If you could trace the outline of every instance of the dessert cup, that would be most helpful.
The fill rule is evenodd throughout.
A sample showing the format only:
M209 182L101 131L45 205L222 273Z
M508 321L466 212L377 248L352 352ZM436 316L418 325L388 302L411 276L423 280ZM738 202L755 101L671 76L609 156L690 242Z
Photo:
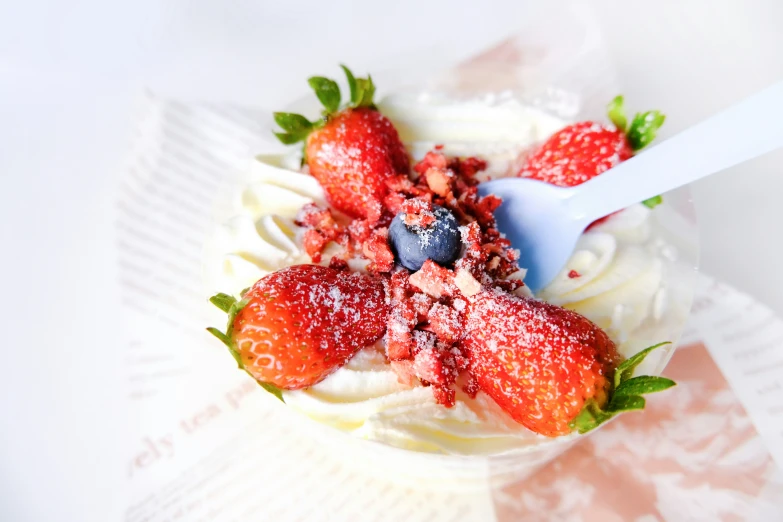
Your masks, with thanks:
M518 151L513 148L515 140L540 141L568 122L589 119L606 121L605 108L608 101L621 92L598 26L577 2L523 22L519 35L453 69L431 73L429 82L414 84L406 79L420 77L421 70L371 70L378 91L380 105L397 127L415 159L435 143L444 143L448 152L458 155L486 154L489 149L498 161L511 164ZM612 334L622 354L627 357L662 340L673 344L653 352L638 369L638 374L659 375L670 358L688 318L695 285L698 251L695 213L687 187L662 196L664 203L650 212L640 209L598 227L583 247L582 261L606 259L606 243L626 248L626 258L636 262L616 265L620 282L610 286L611 306L578 309L591 299L574 300L581 290L577 283L561 282L561 291L545 296L556 304L575 308ZM417 488L472 490L495 487L525 478L575 444L601 430L555 438L536 435L517 425L526 435L513 443L494 447L452 444L447 435L439 444L452 450L444 454L426 444L406 444L406 438L378 429L366 441L367 433L359 430L352 435L331 425L327 415L317 415L319 423L296 411L303 404L292 396L286 412L302 430L318 440L329 454L371 478L389 480ZM519 122L532 110L537 124L517 132L514 121L496 112L490 119L440 110L437 114L406 116L405 106L423 100L450 100L452 107L501 105L510 99L524 107L513 109ZM225 223L236 211L242 188L256 179L239 174L228 178L216 198L215 223ZM281 263L309 262L308 258L285 250L286 238L296 240L288 225L268 222L260 230L281 251ZM220 285L221 249L215 240L204 253L208 291L239 291ZM301 98L281 109L314 117L320 113L316 99L303 89ZM627 232L640 230L633 216L645 215L643 241ZM312 187L299 186L295 192L306 194ZM628 273L635 271L646 275L634 279ZM607 234L617 241L607 243ZM267 135L271 138L271 116ZM636 284L622 284L632 278ZM271 147L258 153L280 149ZM285 158L274 159L279 165Z
M420 444L408 444L403 436L375 431L365 441L361 430L354 430L354 436L335 428L339 423L332 422L293 395L286 395L291 404L290 415L299 415L297 409L322 422L314 422L303 415L296 424L323 443L324 450L355 466L358 472L417 487L470 490L499 486L524 479L589 434L549 438L529 432L511 447L505 444L496 451L477 445L475 455L463 444L451 454L438 454L439 449ZM672 341L670 346L654 351L639 368L638 374L659 375L671 356L687 320L694 289L698 254L695 215L688 188L664 194L664 203L646 215L647 241L632 247L637 256L648 256L656 262L656 298L646 301L644 318L620 339L615 339L622 354L627 357L646 347L664 341ZM512 99L535 113L542 134L551 133L568 121L577 120L594 111L580 103L580 95L550 88L532 93L523 90L481 91L474 82L466 88L448 76L448 81L438 80L424 87L398 86L395 94L380 104L401 129L401 134L415 157L427 149L429 138L445 143L446 149L464 155L479 153L489 146L500 160L512 162L516 152L506 150L502 135L494 143L455 139L437 139L438 125L434 130L424 125L425 131L436 134L423 139L405 125L404 100L448 99L450 104L501 103ZM228 179L217 198L215 222L222 223L236 211L237 206L248 205L246 194L241 190L248 178ZM220 287L219 276L211 269L220 265L226 247L207 248L205 262L209 291L237 291L241 288ZM635 285L619 284L613 290L618 298L614 305L621 307L634 300ZM611 331L613 320L611 312L584 313L601 327ZM316 107L305 98L286 109L312 115ZM282 224L278 221L273 227L276 235L280 230L292 241L297 241L293 223ZM262 161L274 161L280 167L296 168L296 161L282 156L269 156ZM310 260L299 253L280 261L281 266L268 267L273 270L287 264L306 263ZM567 288L565 292L554 296L555 303L569 307L568 295L576 290ZM506 86L512 82L506 75L496 73L490 76ZM464 67L459 73L472 77L480 72ZM416 118L408 118L408 127L416 127ZM298 193L308 194L308 187L297 188ZM455 122L447 120L444 127L452 128ZM404 77L401 73L379 76ZM286 239L271 240L277 246ZM620 230L614 234L621 239L624 232ZM294 198L291 205L302 205ZM520 432L528 431L519 424ZM264 202L253 201L256 206Z

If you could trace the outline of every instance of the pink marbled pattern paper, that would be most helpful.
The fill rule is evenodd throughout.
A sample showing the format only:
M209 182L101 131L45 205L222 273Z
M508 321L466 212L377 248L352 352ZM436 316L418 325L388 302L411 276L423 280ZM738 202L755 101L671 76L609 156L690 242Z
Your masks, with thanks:
M753 520L756 513L765 508L764 499L783 498L783 488L770 455L746 413L703 344L696 344L678 349L664 373L678 382L678 386L665 394L650 397L645 412L625 414L548 465L531 478L492 492L498 521L559 521L590 522L710 520L731 521Z

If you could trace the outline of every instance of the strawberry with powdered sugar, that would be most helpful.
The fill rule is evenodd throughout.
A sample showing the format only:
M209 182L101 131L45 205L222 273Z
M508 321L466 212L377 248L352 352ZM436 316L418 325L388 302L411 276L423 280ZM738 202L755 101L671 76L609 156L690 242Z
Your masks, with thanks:
M609 103L607 110L611 124L588 121L571 124L553 135L531 153L526 153L517 176L530 178L565 187L580 185L599 175L631 157L652 142L666 118L661 112L655 110L636 114L629 125L625 113L623 96L618 96ZM652 209L663 201L661 196L655 196L642 202ZM594 222L590 227L604 222L608 216Z
M382 282L367 275L342 271L317 265L297 265L280 270L260 280L243 294L240 301L223 293L215 296L210 300L229 315L226 333L211 327L210 332L224 342L240 367L251 375L269 391L280 397L280 389L301 389L318 383L341 366L361 348L375 342L383 335L387 321L388 307Z

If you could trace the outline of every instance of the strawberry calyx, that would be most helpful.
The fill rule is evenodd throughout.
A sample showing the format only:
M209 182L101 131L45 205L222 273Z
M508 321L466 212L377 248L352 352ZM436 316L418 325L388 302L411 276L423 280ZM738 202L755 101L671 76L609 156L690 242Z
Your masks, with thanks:
M624 103L624 97L621 95L617 95L607 106L607 111L610 121L621 131L625 133L627 129L627 118L625 114Z
M634 117L629 127L624 107L624 99L622 95L618 95L607 106L608 117L617 128L625 134L632 151L637 152L645 147L654 140L658 131L665 121L665 115L656 110L637 113Z
M274 132L275 136L284 144L289 145L304 141L313 130L323 127L334 115L346 109L366 108L377 110L373 100L375 90L375 86L370 75L365 78L356 78L348 67L340 64L346 76L351 98L346 104L341 106L342 97L339 86L335 81L325 77L315 76L308 79L308 83L323 106L322 117L315 121L310 121L300 114L279 112L272 114L277 125L285 132Z
M355 78L353 74L347 66L341 64L340 66L343 70L346 76L350 94L350 101L346 107L353 108L368 107L366 108L376 109L373 99L375 92L375 86L369 73L367 78Z
M244 364L233 340L232 335L234 328L234 322L237 315L249 302L243 298L238 300L233 296L223 293L219 293L208 299L211 303L227 314L228 321L225 333L214 327L209 327L205 329L219 339L228 349L232 356L235 360L239 369L245 371L252 376L245 368ZM260 386L280 400L284 402L281 389L273 384L257 381ZM242 298L249 289L245 289L241 293Z
M646 402L643 395L658 392L672 387L677 384L669 378L654 376L633 376L636 367L644 361L648 354L659 347L671 344L670 342L662 342L645 349L626 360L618 366L615 372L613 385L607 402L602 408L595 399L589 399L578 415L569 423L569 427L576 430L581 434L588 432L615 416L623 412L644 409Z
M641 202L644 204L644 205L651 209L663 203L663 199L661 195L658 195L647 199Z
M615 127L624 133L631 149L635 153L642 149L654 140L658 131L665 121L665 115L656 110L635 114L629 128L624 106L624 99L622 95L618 95L607 106L608 117ZM658 195L643 201L644 205L652 209L663 202L662 196Z

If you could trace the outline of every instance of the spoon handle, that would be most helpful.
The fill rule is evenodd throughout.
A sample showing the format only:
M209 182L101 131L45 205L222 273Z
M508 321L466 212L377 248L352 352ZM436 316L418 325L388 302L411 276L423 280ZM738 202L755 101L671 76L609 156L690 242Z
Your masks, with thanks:
M568 204L576 215L588 222L662 193L669 191L783 146L783 80L742 101L613 168L579 187Z

